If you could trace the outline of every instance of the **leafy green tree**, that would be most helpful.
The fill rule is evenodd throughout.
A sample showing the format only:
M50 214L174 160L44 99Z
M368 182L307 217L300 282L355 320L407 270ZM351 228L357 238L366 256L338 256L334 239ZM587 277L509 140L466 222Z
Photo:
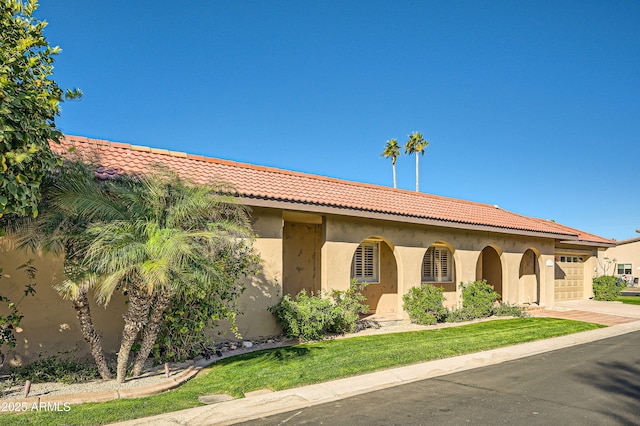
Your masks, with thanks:
M54 58L60 53L60 47L51 47L43 34L46 22L35 19L33 15L38 6L36 0L21 1L17 0L0 0L0 217L6 214L37 216L41 182L43 178L59 161L49 148L50 141L58 142L62 134L56 129L55 118L60 113L60 103L66 99L77 98L81 95L80 90L68 90L64 92L52 78Z
M128 184L120 186L118 197L127 209L127 215L119 219L91 226L92 241L87 248L86 264L100 277L97 289L103 302L107 303L118 287L125 289L129 299L117 364L117 380L121 383L125 380L130 352L135 341L141 335L141 345L133 366L132 374L136 376L140 374L157 338L166 310L170 307L173 297L184 289L204 289L209 298L213 294L235 297L239 294L237 281L228 279L224 254L238 246L245 246L253 237L246 210L234 201L229 188L210 186L194 186L172 174L165 173L161 175L151 175L129 180ZM227 319L234 323L236 312L227 312Z
M396 164L397 158L400 154L400 147L396 139L392 139L387 142L385 148L381 156L387 158L391 158L392 163L393 175L393 184L394 188L397 188L396 169Z
M409 140L405 143L405 154L415 154L416 158L416 192L420 191L419 190L419 154L424 155L424 149L428 146L429 142L425 140L420 132L415 132L409 136Z

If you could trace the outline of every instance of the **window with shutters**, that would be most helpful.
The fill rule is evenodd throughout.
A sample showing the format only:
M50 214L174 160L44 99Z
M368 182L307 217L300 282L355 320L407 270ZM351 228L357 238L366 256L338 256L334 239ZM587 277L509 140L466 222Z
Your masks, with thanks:
M362 282L375 283L379 282L379 242L364 242L357 248L354 254L352 264L352 278Z
M453 282L453 264L451 251L445 247L432 246L427 251L423 259L422 270L422 282Z

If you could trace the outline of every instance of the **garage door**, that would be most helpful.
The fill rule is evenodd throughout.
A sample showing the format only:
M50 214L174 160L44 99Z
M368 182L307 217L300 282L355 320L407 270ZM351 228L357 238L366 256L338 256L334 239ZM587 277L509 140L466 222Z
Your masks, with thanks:
M584 299L584 258L579 256L567 256L562 255L556 256L555 269L555 301L578 300Z

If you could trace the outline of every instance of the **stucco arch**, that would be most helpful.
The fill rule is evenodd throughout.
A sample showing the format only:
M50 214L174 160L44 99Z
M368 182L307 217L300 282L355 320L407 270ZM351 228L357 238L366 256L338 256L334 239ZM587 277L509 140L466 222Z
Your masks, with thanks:
M502 249L492 244L484 247L480 253L476 265L476 280L486 280L488 284L492 285L495 291L503 298L504 296L503 280L506 275L505 265Z
M519 292L519 302L525 304L540 304L540 273L541 269L540 260L540 251L534 248L528 248L522 255L519 268L519 282L518 286Z
M394 244L386 238L374 235L362 240L354 249L352 253L351 263L353 264L356 253L359 247L364 244L375 244L377 247L377 279L369 283L363 291L363 295L367 298L366 302L370 308L370 313L375 314L397 314L398 310L398 263L396 259L396 252ZM351 279L355 278L353 269L352 267Z
M450 242L443 240L436 240L426 247L421 258L419 275L421 278L421 282L427 282L433 285L443 288L447 306L455 306L458 299L458 286L456 285L457 279L460 275L460 260L455 248ZM430 247L445 248L449 251L447 262L444 263L448 269L448 278L438 277L438 270L433 270L434 280L425 280L423 273L423 269L428 256L433 268L438 268L438 262L435 257L428 252Z
M456 266L457 265L456 252L454 246L448 242L443 240L437 240L432 243L424 249L423 256L423 262L428 253L429 248L434 247L444 247L450 251L451 257L450 268L451 266L451 280L446 282L450 283L445 290L447 292L451 291L455 291L455 283L457 275ZM422 262L421 267L422 269ZM421 273L422 276L422 270Z

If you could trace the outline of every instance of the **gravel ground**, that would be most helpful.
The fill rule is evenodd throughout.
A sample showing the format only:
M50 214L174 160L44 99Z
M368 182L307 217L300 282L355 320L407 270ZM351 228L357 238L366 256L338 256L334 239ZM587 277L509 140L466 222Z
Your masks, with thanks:
M119 383L114 380L98 380L74 384L66 384L54 382L46 383L35 383L31 385L29 397L49 395L63 395L122 389L127 389L155 384L162 381L167 380L164 370L164 366L160 365L155 367L148 368L140 377L128 379L125 383ZM0 398L4 400L9 399L15 399L24 397L24 384L6 389L2 389ZM170 378L176 375L195 363L192 361L183 363L170 365Z

